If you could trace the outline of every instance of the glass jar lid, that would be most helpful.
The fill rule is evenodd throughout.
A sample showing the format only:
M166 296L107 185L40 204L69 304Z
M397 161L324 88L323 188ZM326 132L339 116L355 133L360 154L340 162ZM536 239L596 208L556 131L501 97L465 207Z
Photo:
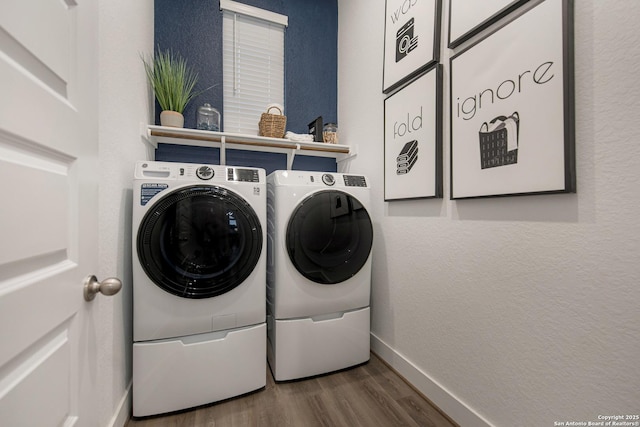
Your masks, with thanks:
M205 103L205 104L199 107L198 109L198 113L204 115L211 115L218 114L219 116L219 111L215 108L211 107L210 103Z

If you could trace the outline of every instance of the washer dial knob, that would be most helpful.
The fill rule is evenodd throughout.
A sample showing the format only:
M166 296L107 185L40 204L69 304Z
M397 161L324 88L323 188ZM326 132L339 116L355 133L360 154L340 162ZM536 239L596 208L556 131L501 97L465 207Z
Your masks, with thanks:
M200 166L196 171L196 176L201 179L204 180L210 180L214 175L214 171L211 167L207 166Z

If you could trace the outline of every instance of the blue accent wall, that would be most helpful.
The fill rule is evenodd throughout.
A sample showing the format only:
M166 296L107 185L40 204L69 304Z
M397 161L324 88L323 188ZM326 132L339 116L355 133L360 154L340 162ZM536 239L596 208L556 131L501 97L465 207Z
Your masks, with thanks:
M285 70L286 78L285 103L289 130L298 133L307 133L309 123L319 116L323 117L324 123L332 122L337 124L337 81L338 9L337 0L285 0L285 9L283 13L289 15L289 26L286 31L285 40Z
M308 133L308 124L321 115L324 123L337 121L337 35L338 15L337 0L242 0L243 3L288 16L289 24L285 31L285 113L287 117L287 129L296 133ZM217 0L154 0L155 26L154 35L156 48L164 51L168 49L183 56L200 76L195 91L218 85L195 98L185 109L185 128L196 128L196 109L207 102L223 113L222 14ZM169 161L220 164L220 150L213 148L159 144L155 157L157 161ZM268 173L287 167L286 155L251 151L226 150L226 161L227 165L263 167ZM295 156L293 170L334 171L338 168L334 158ZM159 124L160 109L156 102L156 124ZM224 131L224 113L221 120Z
M321 115L325 123L337 121L337 0L244 0L240 2L289 16L289 25L285 31L285 113L287 117L287 129L297 133L308 133L308 124ZM185 128L195 128L196 112L198 107L206 102L223 112L222 65L222 14L217 0L155 0L155 45L162 50L170 49L183 56L199 75L199 81L196 89L203 89L213 85L219 85L198 96L185 110ZM159 107L156 105L156 124L159 124ZM221 122L224 130L224 114Z

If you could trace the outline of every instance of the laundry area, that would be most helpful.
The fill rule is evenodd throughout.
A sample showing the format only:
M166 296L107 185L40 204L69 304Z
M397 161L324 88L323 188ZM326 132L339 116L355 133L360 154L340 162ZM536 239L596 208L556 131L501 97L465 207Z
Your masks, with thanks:
M156 101L156 121L143 129L145 142L153 151L153 158L136 162L133 185L132 250L133 265L133 418L149 417L199 407L265 389L270 374L275 382L303 380L364 364L370 360L370 312L372 257L374 237L369 178L352 170L350 163L357 155L357 147L341 142L337 119L337 8L329 1L325 26L303 29L298 22L314 13L305 4L273 9L267 2L261 7L224 0L217 7L193 1L190 8L170 2L155 1L155 52L142 61ZM295 51L302 45L291 40L301 37L308 42L313 36L321 37L328 48L319 55L323 63L313 68L304 97L318 92L315 103L301 103L302 92L290 94L288 89L313 54ZM178 114L171 113L168 69L182 60L199 88ZM174 18L178 8L191 16L199 15L209 23L192 30L219 42L194 52L188 43L169 36L184 23ZM294 63L284 60L295 55L300 59ZM222 62L215 58L222 47Z
M133 380L134 418L182 410L242 395L265 387L267 359L276 381L301 379L351 367L369 361L371 258L373 227L367 209L370 195L366 177L361 175L299 171L275 171L267 177L263 169L170 162L142 161L136 164L134 184L133 237Z
M589 0L172 0L35 1L7 0L0 7L0 218L0 425L133 427L170 426L338 426L535 427L585 425L639 427L640 279L640 206L636 196L640 178L640 132L629 118L640 114L638 3Z

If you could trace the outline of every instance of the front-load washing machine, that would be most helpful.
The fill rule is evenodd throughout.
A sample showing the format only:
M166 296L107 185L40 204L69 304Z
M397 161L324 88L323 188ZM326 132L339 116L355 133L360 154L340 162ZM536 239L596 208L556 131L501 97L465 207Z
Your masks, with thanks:
M266 178L264 169L145 161L136 163L133 190L132 250L133 266L133 416L145 416L175 411L221 400L259 389L266 385L266 314L265 301L266 259Z
M267 177L267 227L268 238L267 289L268 361L276 381L297 379L339 370L368 361L370 352L370 324L371 252L373 240L373 228L370 216L370 186L364 175L299 171L275 171Z

